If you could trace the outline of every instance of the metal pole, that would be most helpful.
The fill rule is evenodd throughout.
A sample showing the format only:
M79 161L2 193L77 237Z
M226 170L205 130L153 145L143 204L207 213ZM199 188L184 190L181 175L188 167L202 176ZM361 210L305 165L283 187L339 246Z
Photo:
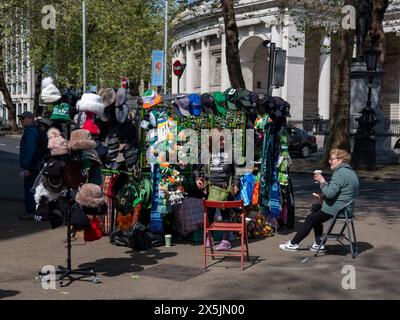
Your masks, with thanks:
M167 55L168 49L167 51L168 47L168 0L165 0L165 23L164 42L164 94L167 94L167 61L168 53Z
M83 93L87 92L86 91L86 1L84 0L82 2L82 23L83 43Z
M274 65L275 47L275 43L270 42L269 63L268 73L267 84L267 91L269 96L272 96L272 85L274 69Z

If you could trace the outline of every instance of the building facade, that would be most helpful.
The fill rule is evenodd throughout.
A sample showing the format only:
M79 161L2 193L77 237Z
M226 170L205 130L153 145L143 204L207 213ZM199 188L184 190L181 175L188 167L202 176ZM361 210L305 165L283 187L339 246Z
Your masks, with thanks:
M268 50L263 47L263 40L269 40L285 50L287 54L286 63L285 86L273 90L273 95L280 96L291 104L291 121L300 121L319 117L326 120L331 117L332 81L337 49L331 39L318 33L305 34L298 32L288 10L278 6L283 2L272 0L241 0L235 8L239 37L239 48L242 70L246 86L249 90L266 92L268 69ZM178 60L186 64L186 68L180 80L179 93L198 93L222 91L230 87L225 55L225 38L223 17L220 9L210 9L210 3L204 2L195 2L190 10L183 12L175 24L175 41L172 46L173 61ZM399 106L400 92L400 38L398 37L400 26L395 20L385 31L387 39L387 50L384 80L382 86L382 109L387 118L400 120ZM172 75L172 93L178 93L177 76ZM302 39L301 45L294 45L292 38Z
M4 74L7 85L13 101L16 106L16 111L17 115L25 111L33 111L34 102L35 80L35 72L29 61L29 50L27 42L23 37L16 36L8 38L4 41L3 50L3 55L5 59L5 70ZM8 118L8 111L5 107L5 101L2 93L0 91L0 116L5 122Z

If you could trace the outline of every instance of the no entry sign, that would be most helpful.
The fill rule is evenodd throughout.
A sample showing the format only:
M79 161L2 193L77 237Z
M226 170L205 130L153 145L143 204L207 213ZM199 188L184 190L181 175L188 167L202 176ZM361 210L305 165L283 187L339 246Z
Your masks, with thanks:
M174 74L178 77L181 77L186 66L186 64L182 64L179 60L176 60L173 64L173 70Z

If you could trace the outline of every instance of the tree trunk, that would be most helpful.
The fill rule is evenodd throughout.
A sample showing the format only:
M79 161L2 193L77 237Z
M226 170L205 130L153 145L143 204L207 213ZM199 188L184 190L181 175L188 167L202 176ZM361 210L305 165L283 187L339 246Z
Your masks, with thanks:
M232 87L239 89L240 88L245 88L245 83L243 77L240 60L238 44L239 43L238 30L237 28L233 0L221 0L223 16L224 18L225 33L226 35L226 59L228 70L230 80Z
M330 122L330 130L328 140L325 149L325 156L323 161L327 166L330 156L330 150L333 148L340 148L350 152L349 121L350 89L350 69L354 45L354 30L349 30L339 29L337 36L338 50L337 60L334 68L332 100L332 107L333 113Z
M375 41L376 46L381 50L380 62L383 66L385 63L386 52L385 37L382 24L386 10L389 4L389 0L373 0L373 7L371 21L372 21L371 26L370 35L373 42Z
M41 84L43 76L43 69L44 65L39 66L41 67L35 69L35 86L34 99L33 114L36 116L42 116L40 115L39 114L39 101L41 90Z
M8 111L8 125L10 129L14 132L18 131L17 130L16 115L16 109L15 105L14 105L9 91L5 80L4 71L3 47L3 46L0 38L0 91L2 92L6 105L6 107Z

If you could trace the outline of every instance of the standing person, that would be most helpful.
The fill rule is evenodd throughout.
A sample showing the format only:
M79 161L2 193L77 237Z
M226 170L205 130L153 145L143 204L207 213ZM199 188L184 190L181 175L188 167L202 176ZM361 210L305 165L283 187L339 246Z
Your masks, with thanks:
M24 192L25 214L21 215L19 219L26 220L33 220L36 209L36 206L33 193L31 190L33 186L40 169L39 135L39 131L37 126L34 121L34 117L32 113L27 111L18 116L24 129L20 144L20 166L23 170L24 184Z
M227 163L228 155L229 150L224 149L225 145L223 135L221 139L219 133L220 135L221 130L217 130L213 129L209 137L209 146L210 158L202 164L194 167L194 173L196 180L196 185L198 189L205 191L206 200L208 196L206 186L211 180L211 184L226 189L231 181L231 194L227 200L232 200L234 195L236 195L239 191L239 177L236 171L236 166L232 158L232 163ZM227 235L226 231L223 235L224 239L219 244L216 248L216 250L229 250L231 246L230 242L226 239ZM212 139L220 139L220 149L218 153L211 153ZM215 219L216 208L209 208L207 213L209 222L212 223ZM224 220L230 220L229 210L221 210L221 215ZM201 169L204 169L204 175L200 175ZM211 245L208 240L207 238L207 248Z
M351 157L347 151L341 149L335 148L330 151L330 168L333 172L332 177L329 183L325 181L324 177L320 173L314 174L314 179L320 186L322 193L317 194L313 194L318 200L322 202L322 208L313 212L306 217L305 221L297 233L292 240L278 246L285 251L295 251L299 250L299 244L314 228L315 237L315 241L310 250L316 252L320 244L323 231L323 223L331 219L338 211L343 206L350 201L355 199L358 195L359 189L359 181L356 174L349 164ZM349 216L352 216L354 209L354 202L347 209ZM321 250L326 249L322 245Z

